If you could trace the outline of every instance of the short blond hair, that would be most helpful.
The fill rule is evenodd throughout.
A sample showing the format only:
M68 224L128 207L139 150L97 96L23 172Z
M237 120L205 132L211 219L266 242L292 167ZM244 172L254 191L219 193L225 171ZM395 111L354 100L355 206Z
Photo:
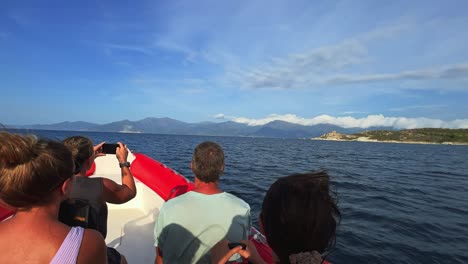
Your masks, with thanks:
M196 177L200 180L204 182L216 182L224 172L224 154L223 150L220 145L214 142L207 141L201 143L195 148L192 159L192 169Z

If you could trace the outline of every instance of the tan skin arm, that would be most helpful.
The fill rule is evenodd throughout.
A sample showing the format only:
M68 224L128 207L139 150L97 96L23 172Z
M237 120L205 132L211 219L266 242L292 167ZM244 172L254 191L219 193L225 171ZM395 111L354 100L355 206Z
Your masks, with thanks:
M121 167L122 179L122 184L118 184L110 179L103 178L103 185L104 187L103 192L104 198L107 202L115 204L121 204L129 201L135 197L137 192L133 175L128 167ZM115 153L119 163L127 162L128 154L128 150L124 144L118 141L119 148L118 146Z
M107 264L107 248L103 238L101 234L97 231L90 229L85 229L83 236L83 238L80 249L77 259L77 264L85 264L90 263L103 264Z

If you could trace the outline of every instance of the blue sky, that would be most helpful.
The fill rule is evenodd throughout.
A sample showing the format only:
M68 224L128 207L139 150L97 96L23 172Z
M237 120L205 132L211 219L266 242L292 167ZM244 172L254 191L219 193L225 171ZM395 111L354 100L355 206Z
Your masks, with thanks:
M3 1L0 5L0 85L2 102L0 106L0 123L16 125L68 121L84 121L104 123L126 119L137 120L149 117L168 117L187 122L231 120L256 125L275 120L283 120L308 125L325 122L347 126L391 125L400 128L427 127L468 127L468 1L244 1Z

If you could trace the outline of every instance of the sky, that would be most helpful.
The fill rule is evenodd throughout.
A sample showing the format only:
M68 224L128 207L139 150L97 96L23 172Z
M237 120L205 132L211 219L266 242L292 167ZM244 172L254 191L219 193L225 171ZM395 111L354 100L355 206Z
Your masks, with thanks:
M208 121L214 122L231 121L260 126L276 119L306 125L327 123L350 127L391 126L399 128L437 127L468 128L468 1L272 1L237 0L233 1L164 1L46 1L1 1L0 9L0 123L10 125L47 124L69 121L84 121L102 124L126 119L134 121L149 117L167 117L190 123Z

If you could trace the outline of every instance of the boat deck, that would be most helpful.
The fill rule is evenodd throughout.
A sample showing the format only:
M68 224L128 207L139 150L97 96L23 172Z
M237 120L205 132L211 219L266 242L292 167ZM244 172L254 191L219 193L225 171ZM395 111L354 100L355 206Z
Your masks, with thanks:
M109 213L108 218L108 224L106 242L107 246L112 247L116 249L127 258L128 263L153 263L155 256L155 251L153 235L154 224L164 200L142 183L135 179L137 190L137 196L129 202L122 204L108 204ZM121 182L121 172L115 155L108 155L96 159L97 166L93 177L106 177L120 184ZM133 162L134 156L129 153L129 162Z
M153 235L154 223L154 217L144 213L143 211L136 209L117 209L109 211L109 229L110 231L106 239L106 244L110 247L116 248L122 255L125 255L129 263L153 263L155 256L155 251ZM114 219L118 219L120 221L115 221Z

